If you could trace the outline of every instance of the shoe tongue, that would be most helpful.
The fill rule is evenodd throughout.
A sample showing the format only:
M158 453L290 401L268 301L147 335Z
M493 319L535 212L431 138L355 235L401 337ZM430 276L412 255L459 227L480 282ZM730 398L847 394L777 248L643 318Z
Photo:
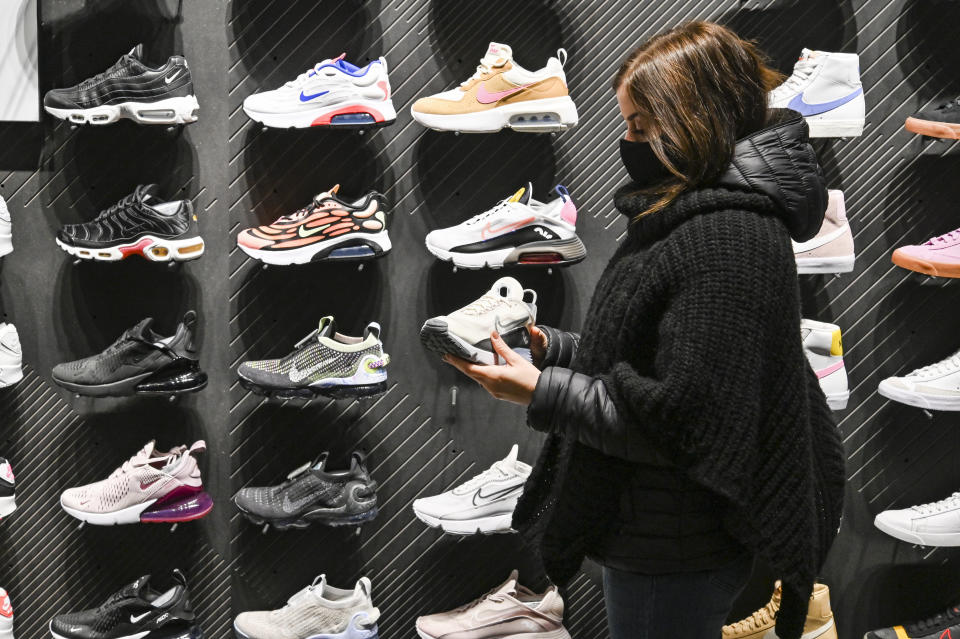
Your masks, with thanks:
M148 202L153 199L157 199L159 196L159 185L154 184L138 186L135 192L140 200L143 202Z
M799 61L813 60L816 59L822 55L822 52L805 48L803 48Z
M326 316L320 320L320 323L318 329L318 336L321 337L332 338L336 332L336 324L334 318L331 316Z
M526 186L522 187L511 196L507 201L510 202L517 202L525 205L528 204L532 197L532 183L528 182Z
M518 458L518 445L514 444L511 449L507 456L503 461L508 465L515 466Z
M153 322L153 319L148 317L142 320L128 331L129 335L135 337L148 341L151 341L151 332L150 328Z
M334 194L338 193L340 185L336 184L327 191L322 192L316 195L314 199L315 203L319 204L324 200L329 198Z
M495 295L511 299L523 299L523 287L517 280L511 277L504 277L497 280L489 291Z
M145 600L144 591L148 588L151 577L150 575L146 575L125 587L122 593L124 596L133 597L138 597Z
M142 457L146 459L150 459L155 451L156 445L154 439L146 444L142 450L138 453L137 457Z
M498 60L512 60L512 50L510 46L504 44L500 44L492 41L489 45L488 49L482 60L483 63L488 66L494 66Z
M143 45L142 43L136 45L129 51L127 55L132 58L142 62L144 53Z
M496 594L504 594L514 596L517 594L518 586L518 570L512 570L507 580L496 590Z

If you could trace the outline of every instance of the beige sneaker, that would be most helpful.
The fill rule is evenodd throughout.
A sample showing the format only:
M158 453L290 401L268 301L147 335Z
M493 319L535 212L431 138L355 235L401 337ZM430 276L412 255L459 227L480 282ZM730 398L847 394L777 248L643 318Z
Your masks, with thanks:
M814 238L802 243L793 242L793 248L796 260L798 274L846 273L853 271L855 264L855 251L853 235L846 215L844 195L842 191L831 189L828 193L828 204L820 231Z
M781 596L780 582L777 581L771 601L745 619L723 627L722 632L722 639L776 639L775 627L776 615L780 608ZM838 637L829 600L829 589L825 584L814 584L803 632L802 639L837 639Z
M551 586L544 594L537 594L518 584L518 572L514 570L506 582L481 598L451 611L417 618L416 629L421 639L498 639L508 637L512 639L569 639L570 635L562 624L564 604L555 586Z

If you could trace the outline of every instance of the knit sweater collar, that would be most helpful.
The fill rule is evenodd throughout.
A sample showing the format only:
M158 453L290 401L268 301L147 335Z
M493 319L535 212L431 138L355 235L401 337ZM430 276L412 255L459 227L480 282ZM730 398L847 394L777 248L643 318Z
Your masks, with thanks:
M643 243L650 243L662 238L679 225L693 217L732 207L781 218L794 240L805 241L817 233L822 223L827 197L824 178L808 136L808 128L800 114L785 110L771 110L771 125L737 142L730 166L712 186L682 193L674 202L662 210L638 218L657 198L638 192L639 187L633 183L624 184L614 195L615 206L624 215L630 218L629 236Z

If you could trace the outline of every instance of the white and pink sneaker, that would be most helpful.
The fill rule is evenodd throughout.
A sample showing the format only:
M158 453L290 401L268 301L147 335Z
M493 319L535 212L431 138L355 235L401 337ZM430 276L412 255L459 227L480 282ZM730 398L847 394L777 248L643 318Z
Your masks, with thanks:
M855 258L854 240L847 217L843 192L838 190L830 190L827 207L821 228L816 237L801 243L793 242L798 274L846 273L854 270Z
M9 461L4 458L0 457L0 518L6 517L13 513L16 509L15 496L15 479L13 471Z
M104 480L89 485L67 489L61 496L61 506L71 516L93 525L110 525L136 523L175 523L198 519L209 513L213 506L213 501L203 488L201 475L195 456L206 450L205 442L197 441L191 447L179 446L166 453L155 450L155 444L152 440L140 451Z
M900 267L927 275L954 278L960 278L960 229L956 229L938 237L934 237L921 245L910 245L901 247L895 250L892 256L892 262Z
M842 410L846 408L849 398L848 381L844 363L841 330L837 325L805 319L801 319L801 333L804 351L810 364L817 376L831 410Z
M8 594L4 589L0 588L0 639L14 639L13 628L13 608Z

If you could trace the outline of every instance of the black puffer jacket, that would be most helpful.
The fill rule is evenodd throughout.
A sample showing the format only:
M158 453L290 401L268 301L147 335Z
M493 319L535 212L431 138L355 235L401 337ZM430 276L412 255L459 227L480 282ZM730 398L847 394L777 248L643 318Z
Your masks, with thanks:
M604 551L616 535L624 480L639 467L679 467L692 481L727 500L722 526L749 550L762 556L780 575L784 591L777 631L785 639L799 638L814 579L838 530L844 477L841 443L819 385L802 352L798 286L790 236L801 242L816 234L827 204L824 184L802 117L780 113L775 124L738 142L732 165L716 186L683 194L664 210L632 221L626 237L601 276L585 319L583 335L569 368L545 367L528 411L529 425L551 434L515 512L514 527L538 540L548 574L558 583L568 582L586 554L605 562ZM651 203L629 185L615 196L618 209L633 219ZM576 339L551 331L552 339L572 350ZM556 347L547 352L559 364Z

